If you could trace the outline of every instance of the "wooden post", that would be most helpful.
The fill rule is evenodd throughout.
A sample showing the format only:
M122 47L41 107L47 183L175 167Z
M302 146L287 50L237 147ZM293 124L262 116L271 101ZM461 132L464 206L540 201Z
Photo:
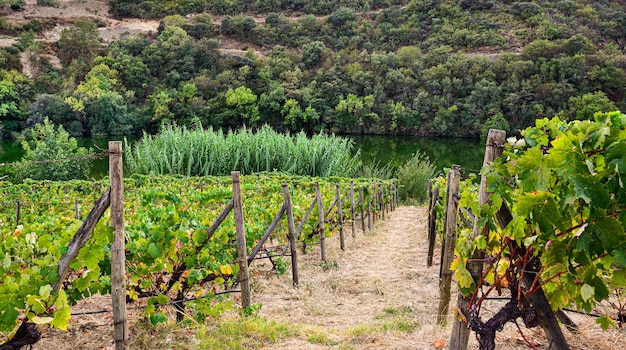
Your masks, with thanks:
M460 176L460 166L453 165L448 175L448 185L446 211L445 226L446 237L441 274L440 285L440 301L437 316L437 322L441 325L445 325L449 307L450 299L450 289L452 277L452 273L450 266L454 258L454 250L456 242L456 230L459 198Z
M373 218L372 216L373 224L375 224L376 223L378 211L376 210L378 209L377 204L378 190L376 181L374 181L373 184L373 195L374 193L373 200Z
M316 194L318 210L319 226L320 241L321 259L324 263L326 260L325 234L324 229L324 211L321 193L320 189L319 182L315 183L316 190Z
M497 145L504 145L506 137L506 132L501 130L490 129L488 133L484 158L483 163L483 167L491 164L494 160L502 155L502 148ZM453 328L450 343L450 347L456 349L467 349L470 331L467 322L460 321L456 319L453 324ZM486 190L487 184L484 174L481 178L478 201L480 207L488 201L489 194ZM469 263L468 268L474 280L479 281L482 273L482 263ZM480 235L488 234L488 226L479 227L478 222L478 217L476 217L473 226L472 238L474 239ZM469 316L468 307L469 301L460 294L457 304L458 310L464 314L466 318ZM476 251L472 258L476 261L481 261L484 257L481 251Z
M429 180L429 213L428 234L428 238L429 242L428 246L427 265L429 267L431 267L433 263L434 248L435 246L437 234L436 233L436 224L437 216L436 205L438 200L439 194L439 190L437 186L432 190L432 180Z
M231 172L233 194L234 212L234 216L236 228L236 241L238 253L238 261L240 268L239 277L239 281L241 285L241 302L244 309L250 306L251 302L249 283L249 276L247 258L247 251L242 204L242 197L240 181L240 172L238 171Z
M289 241L291 257L292 269L292 276L293 284L296 288L299 284L298 271L297 257L296 238L295 225L294 223L292 205L288 186L286 183L282 185L287 216L289 233Z
M123 189L123 172L122 141L109 141L109 176L111 192L110 193L110 221L111 225L114 229L114 236L111 248L111 287L114 324L113 336L116 350L124 349L128 349L129 331L127 320L126 307L125 255L124 208Z
M80 219L79 200L75 200L75 216L77 220Z
M387 207L386 203L385 202L385 188L383 185L383 187L380 191L380 199L382 210L380 211L383 217L383 220L385 220L385 211Z
M365 202L363 186L361 186L360 189L360 194L361 218L362 230L364 234L365 232L365 217L364 212L365 212L364 208L365 206Z
M343 219L341 199L340 185L336 183L336 194L338 206L337 206L339 230L340 232L340 246L341 250L345 250L345 240L343 226Z
M354 186L354 182L352 179L350 182L350 190L351 210L351 223L352 235L353 239L356 238L355 225L355 201Z
M371 201L368 201L368 231L371 232L372 224L372 208Z
M21 219L21 201L19 200L17 200L16 207L16 225L19 225L19 223Z

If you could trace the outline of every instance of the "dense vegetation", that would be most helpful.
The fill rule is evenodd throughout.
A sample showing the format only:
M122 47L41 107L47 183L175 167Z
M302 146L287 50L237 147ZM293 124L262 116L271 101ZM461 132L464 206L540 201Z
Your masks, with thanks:
M0 33L22 33L17 43L0 51L0 119L5 137L30 126L47 116L73 135L126 134L144 129L151 133L169 121L188 126L195 117L204 125L219 128L237 128L244 124L252 127L268 124L279 130L317 132L323 129L343 133L427 134L439 135L476 136L491 126L514 131L532 124L535 119L560 114L567 119L588 119L598 110L624 109L626 15L622 1L416 1L174 1L110 1L112 13L120 17L164 18L156 34L131 36L105 46L99 41L96 22L81 19L63 31L54 49L64 69L54 68L42 54L48 49L36 38L46 26L35 20L20 26L0 20ZM32 78L21 73L20 52L27 54ZM227 41L248 52L220 48ZM216 21L210 14L226 15ZM186 18L180 16L205 11Z
M522 131L520 138L509 137L502 157L495 160L491 166L483 168L490 200L482 206L478 203L478 188L472 178L461 183L460 216L454 261L451 268L462 292L469 297L473 327L483 302L493 293L500 295L502 289L511 289L511 299L520 302L542 288L553 310L574 307L580 310L601 312L596 322L606 329L623 321L626 281L626 217L624 210L626 199L624 166L626 159L626 115L618 112L596 113L593 120L567 122L558 118L537 120L535 125ZM471 260L479 250L487 255L482 273L475 274L476 269ZM484 235L472 238L472 221L480 227L487 227ZM446 186L443 177L437 181L441 193L445 196ZM511 217L503 219L500 210L510 209ZM469 217L468 213L477 214L476 221ZM441 211L438 224L443 227Z
M152 323L164 322L167 316L162 307L173 300L183 301L187 298L198 298L180 309L201 323L209 316L216 316L235 305L232 301L215 300L214 293L230 289L238 272L234 217L230 214L212 237L206 232L232 196L231 177L199 177L135 176L125 179L125 231L129 241L126 246L128 299L148 298L146 315ZM61 182L33 181L17 185L0 181L0 222L4 223L0 228L0 274L4 277L0 286L0 332L10 332L21 319L40 324L45 323L57 328L66 329L70 318L69 305L94 294L111 293L110 256L112 229L104 219L99 222L90 240L70 265L70 273L57 294L51 287L59 280L56 267L81 223L75 216L75 200L80 204L80 215L83 219L109 183L73 180ZM344 199L348 192L350 179L342 178L324 179L273 174L259 174L241 177L247 249L255 246L283 205L282 183L289 183L295 220L301 221L315 196L315 183L320 182L322 200L327 209L336 195L336 184L340 184ZM312 233L318 222L310 218L303 226L298 242L306 242L310 250L320 236ZM274 244L286 244L287 220L282 220L274 234ZM355 188L365 187L363 205L372 200L373 193L370 180L355 180ZM21 219L16 221L16 201L21 201ZM345 201L343 214L349 216L350 201ZM378 189L391 184L387 181L378 181ZM332 228L327 228L327 236L332 236ZM312 218L317 218L317 209L314 209Z
M200 126L193 130L169 126L156 136L145 135L136 145L125 147L131 151L126 153L125 160L130 173L169 175L203 176L214 175L226 175L235 170L248 174L277 171L298 175L327 177L332 176L353 176L360 165L352 143L349 139L321 134L309 138L302 132L293 136L276 133L267 125L255 132L245 128L235 132L224 133L210 129L205 130Z

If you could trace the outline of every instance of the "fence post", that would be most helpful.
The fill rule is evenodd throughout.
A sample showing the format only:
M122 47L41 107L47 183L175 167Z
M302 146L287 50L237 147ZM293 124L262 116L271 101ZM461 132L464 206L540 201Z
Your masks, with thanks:
M233 194L234 212L234 216L236 228L236 240L240 270L239 275L239 281L241 285L242 296L241 300L242 306L244 309L250 306L251 302L249 283L249 277L247 257L247 250L242 205L242 196L240 182L240 172L238 171L231 172Z
M80 219L79 200L75 200L75 216L77 220Z
M326 260L326 254L324 224L324 211L322 199L319 182L315 182L316 190L316 194L318 210L319 225L320 241L321 259L324 263Z
M506 132L501 130L490 129L488 133L484 158L483 162L483 166L489 165L498 157L502 156L502 149L495 146L504 144L506 136ZM467 349L470 331L468 327L468 323L456 319L453 324L453 328L450 343L451 349L454 345L454 349ZM481 177L478 200L480 207L487 202L489 195L486 190L486 178L483 174ZM482 263L470 263L468 268L474 279L478 282L482 273ZM467 317L469 315L467 309L469 302L466 298L459 294L457 305L458 309ZM473 239L482 234L487 234L488 227L478 227L478 217L476 217L473 224L473 230L472 235ZM472 258L479 261L484 258L482 252L476 251Z
M362 230L364 235L365 231L365 213L364 215L365 209L364 211L365 204L365 200L363 186L360 186L360 194L361 218Z
M340 246L341 250L345 250L345 240L343 226L342 202L341 199L340 185L336 183L336 190L337 206L338 220L340 235Z
M351 221L352 237L354 238L356 237L355 226L355 203L354 186L354 182L352 179L350 182L350 189L351 209Z
M373 195L374 193L373 200L373 216L372 221L373 219L373 224L375 224L377 219L378 210L377 203L378 192L377 183L375 180L373 183Z
M122 141L109 141L109 177L111 190L110 195L110 220L111 224L114 229L114 236L111 248L111 285L114 326L113 336L116 350L128 349L129 332L127 320L126 307L125 255L125 242L123 200L123 172Z
M436 239L436 224L437 216L436 205L439 195L439 190L437 186L432 189L432 178L429 182L429 211L428 234L428 246L427 263L427 267L431 267L433 263L434 250Z
M380 189L380 205L382 209L380 212L383 217L383 220L385 220L385 210L387 210L387 205L385 202L385 186L382 186L384 187Z
M295 226L293 218L293 213L291 200L289 191L288 184L284 183L282 186L283 191L288 223L289 235L289 241L291 257L292 269L292 274L293 284L296 288L299 283L298 272L297 255Z
M454 258L454 250L456 243L456 230L459 198L460 176L460 166L453 165L448 175L448 185L446 211L445 226L446 238L444 247L443 260L441 271L440 286L440 301L437 316L437 322L441 325L445 325L449 307L450 299L450 289L452 277L452 271L450 271L450 266Z
M368 201L368 231L371 232L372 222L372 208L371 201Z

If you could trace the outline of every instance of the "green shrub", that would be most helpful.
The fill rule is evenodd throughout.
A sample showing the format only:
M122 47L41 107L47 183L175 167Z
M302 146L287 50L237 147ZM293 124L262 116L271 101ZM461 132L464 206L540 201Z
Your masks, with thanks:
M87 179L92 162L88 159L43 163L32 163L40 161L72 158L85 156L89 152L85 148L77 146L77 141L73 138L60 126L57 129L51 121L46 117L42 124L37 124L28 134L27 140L22 141L22 146L25 150L25 154L22 159L21 163L15 166L14 178L10 180L22 181L23 179L30 178L36 180L56 180Z
M436 169L434 163L430 161L430 159L419 151L416 151L414 155L403 165L398 168L396 175L399 185L399 191L398 193L401 200L406 201L414 201L421 204L426 200L427 194L428 180L435 176Z

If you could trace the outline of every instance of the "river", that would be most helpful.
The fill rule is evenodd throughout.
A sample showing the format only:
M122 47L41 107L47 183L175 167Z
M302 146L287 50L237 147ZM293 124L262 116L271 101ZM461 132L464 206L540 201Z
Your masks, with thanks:
M478 139L446 138L422 138L406 136L350 136L359 150L361 159L365 164L378 161L382 164L390 163L396 165L402 164L418 150L428 156L435 164L438 170L458 164L467 169L480 169L484 152L484 146ZM0 163L6 163L18 161L24 153L18 142L1 141L0 146ZM120 138L83 138L77 140L80 147L95 147L106 148L108 140L120 140ZM99 178L107 174L108 160L95 160L91 173L92 177Z

